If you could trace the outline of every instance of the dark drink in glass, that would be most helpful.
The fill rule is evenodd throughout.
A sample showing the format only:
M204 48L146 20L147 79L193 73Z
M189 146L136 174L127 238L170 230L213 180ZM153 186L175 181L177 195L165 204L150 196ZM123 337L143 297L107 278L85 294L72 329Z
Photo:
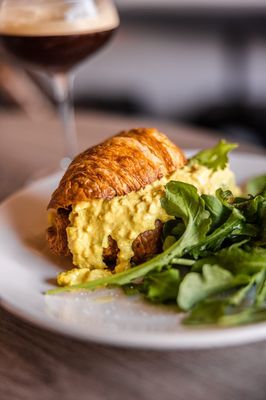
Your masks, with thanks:
M58 72L67 71L71 69L86 58L90 56L103 46L111 37L115 29L111 29L105 31L88 33L52 36L31 36L15 35L1 34L0 38L6 50L11 54L15 56L21 61L27 64L48 72Z

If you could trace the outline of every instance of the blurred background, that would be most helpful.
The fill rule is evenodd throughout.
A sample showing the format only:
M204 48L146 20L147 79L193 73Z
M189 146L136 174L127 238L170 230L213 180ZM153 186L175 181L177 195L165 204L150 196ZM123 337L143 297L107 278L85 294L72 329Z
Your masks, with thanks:
M224 136L232 140L245 140L255 144L266 145L266 0L117 0L121 19L121 27L110 45L79 68L75 83L74 99L77 110L98 110L121 115L142 116L156 119L187 123L197 126L211 128L215 134ZM25 72L15 65L11 66L0 54L0 111L19 107L32 118L42 118L53 110L52 98L48 82L42 77Z

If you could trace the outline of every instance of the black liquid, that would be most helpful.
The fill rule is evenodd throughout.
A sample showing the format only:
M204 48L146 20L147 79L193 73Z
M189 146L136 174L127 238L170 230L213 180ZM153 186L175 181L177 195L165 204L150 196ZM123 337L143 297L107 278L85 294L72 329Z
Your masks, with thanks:
M0 40L6 50L17 58L22 62L49 72L63 72L67 71L87 57L93 54L105 44L108 42L115 30L115 29L93 33L74 34L53 36L30 36L16 35L0 34Z

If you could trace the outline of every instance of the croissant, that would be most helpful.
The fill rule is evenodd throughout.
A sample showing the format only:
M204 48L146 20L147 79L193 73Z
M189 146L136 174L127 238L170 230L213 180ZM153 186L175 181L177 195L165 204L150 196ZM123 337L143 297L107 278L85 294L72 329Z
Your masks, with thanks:
M48 208L51 215L51 225L47 230L47 243L54 254L66 256L72 254L74 264L82 268L105 268L112 270L118 264L126 266L131 262L138 264L161 250L161 233L165 217L164 212L160 206L160 193L162 180L181 167L187 162L182 150L174 144L163 134L156 129L141 128L122 132L100 144L85 151L75 158L64 175L58 187L52 195ZM112 222L108 222L108 215L115 215ZM134 228L135 236L130 230L129 221ZM92 257L95 250L97 257ZM93 225L94 231L89 233ZM123 233L123 243L121 238Z

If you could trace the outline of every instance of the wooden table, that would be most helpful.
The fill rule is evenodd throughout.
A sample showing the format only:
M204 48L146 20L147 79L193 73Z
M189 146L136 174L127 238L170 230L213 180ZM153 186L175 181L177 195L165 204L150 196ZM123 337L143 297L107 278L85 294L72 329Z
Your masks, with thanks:
M0 307L0 400L43 400L58 399L71 400L75 399L106 400L158 400L162 399L199 400L265 400L266 342L232 348L196 351L152 351L119 349L80 342L45 331L19 320ZM37 170L56 164L61 155L61 144L58 132L59 126L56 120L32 122L17 114L9 115L0 115L0 198L4 197L21 186ZM80 149L88 146L119 130L133 126L156 125L165 131L183 147L202 147L214 143L216 138L205 132L186 127L177 127L161 122L139 121L94 114L94 115L79 115L78 121ZM243 145L241 150L262 151L254 147Z

